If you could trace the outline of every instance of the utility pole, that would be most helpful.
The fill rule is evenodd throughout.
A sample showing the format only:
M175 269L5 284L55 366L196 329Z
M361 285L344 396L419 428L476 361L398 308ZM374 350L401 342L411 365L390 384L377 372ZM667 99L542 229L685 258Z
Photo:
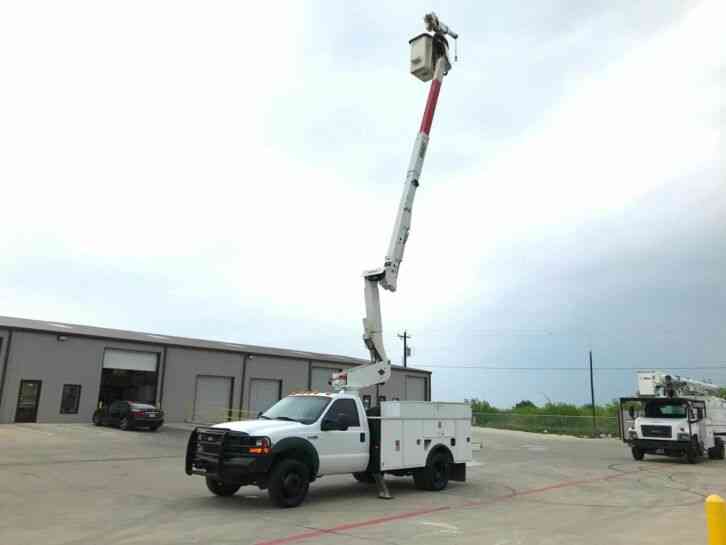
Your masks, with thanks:
M410 350L407 343L408 339L411 338L406 329L403 333L397 336L403 340L403 367L406 368L407 366L407 359L410 354Z
M590 376L591 396L592 418L592 429L593 437L595 437L597 433L596 419L595 398L594 390L593 367L593 363L592 352L590 349L589 354L589 370Z

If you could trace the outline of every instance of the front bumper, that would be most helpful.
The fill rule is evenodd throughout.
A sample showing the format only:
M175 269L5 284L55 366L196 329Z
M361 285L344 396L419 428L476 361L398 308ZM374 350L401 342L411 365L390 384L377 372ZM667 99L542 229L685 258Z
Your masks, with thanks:
M693 444L689 441L659 440L651 439L637 439L628 439L626 443L647 453L653 453L656 451L662 451L666 452L671 451L684 452Z
M196 428L190 436L187 448L185 464L185 471L187 475L201 475L225 482L245 483L257 481L269 471L272 461L272 455L254 455L244 453L244 445L258 439L240 432L236 432L220 428Z

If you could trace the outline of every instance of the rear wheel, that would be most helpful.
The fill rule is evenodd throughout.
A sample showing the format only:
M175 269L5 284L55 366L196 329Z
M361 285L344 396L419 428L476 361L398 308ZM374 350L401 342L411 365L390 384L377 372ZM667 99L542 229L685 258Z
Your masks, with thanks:
M97 413L93 415L92 421L95 426L101 426L102 424L102 422L100 414L97 414Z
M709 459L716 459L723 460L725 456L725 451L724 444L720 441L712 448L708 449L708 455Z
M370 472L356 472L352 475L358 482L362 483L371 484L376 482L373 476Z
M450 460L449 456L443 452L438 452L431 457L427 466L414 472L414 482L416 487L423 490L438 491L443 490L448 484L448 468Z
M241 486L240 484L229 483L225 483L221 481L207 477L206 480L206 484L209 490L215 495L225 497L234 495L238 491Z
M119 424L120 429L127 431L131 429L132 427L131 421L126 417L125 417L123 418L122 418Z
M271 473L268 485L268 493L270 498L277 506L286 508L295 507L302 503L306 496L309 488L309 471L307 466L303 463L294 459L284 459L275 465Z
M636 447L632 447L631 451L633 456L634 460L638 461L642 461L644 457L644 453L640 448Z
M156 425L154 425L149 428L151 432L152 431L157 431L160 427L162 425L158 424Z

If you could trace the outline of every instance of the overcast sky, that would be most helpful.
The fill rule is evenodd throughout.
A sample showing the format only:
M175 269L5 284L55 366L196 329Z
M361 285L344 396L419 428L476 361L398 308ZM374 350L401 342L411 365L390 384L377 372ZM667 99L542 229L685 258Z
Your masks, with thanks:
M583 403L589 400L587 373L544 369L586 365L586 350L593 349L596 367L726 367L726 141L726 47L723 36L726 2L655 1L569 1L526 3L478 2L255 3L227 2L6 2L0 6L0 314L367 357L361 338L363 270L382 265L408 161L429 86L408 75L408 39L423 30L422 15L432 8L460 34L460 58L443 85L397 293L382 297L387 350L397 364L402 348L395 334L407 327L416 351L410 365L432 367L435 399L484 398L503 406L527 397L540 404L546 397ZM634 372L601 370L596 377L598 402L633 393ZM726 370L692 369L678 372L726 383ZM490 371L471 366L536 367L539 371Z

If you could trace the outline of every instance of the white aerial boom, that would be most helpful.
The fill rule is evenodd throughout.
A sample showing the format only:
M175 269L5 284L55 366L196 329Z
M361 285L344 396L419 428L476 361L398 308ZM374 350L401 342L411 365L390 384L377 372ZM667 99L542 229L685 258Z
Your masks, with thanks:
M385 290L396 291L397 279L410 229L413 204L420 177L429 139L429 135L443 78L451 68L448 44L445 34L456 40L459 36L440 21L433 12L425 16L426 29L433 34L425 33L411 39L411 73L423 81L432 80L420 128L415 141L393 230L383 267L363 272L366 315L363 320L364 330L363 339L370 353L371 364L347 369L343 372L333 374L332 384L335 389L358 389L384 383L389 379L391 372L391 363L384 350L379 290L379 283Z
M642 397L659 397L666 398L696 396L710 396L717 395L721 388L717 385L687 378L660 372L648 371L648 372L638 372L638 395Z

